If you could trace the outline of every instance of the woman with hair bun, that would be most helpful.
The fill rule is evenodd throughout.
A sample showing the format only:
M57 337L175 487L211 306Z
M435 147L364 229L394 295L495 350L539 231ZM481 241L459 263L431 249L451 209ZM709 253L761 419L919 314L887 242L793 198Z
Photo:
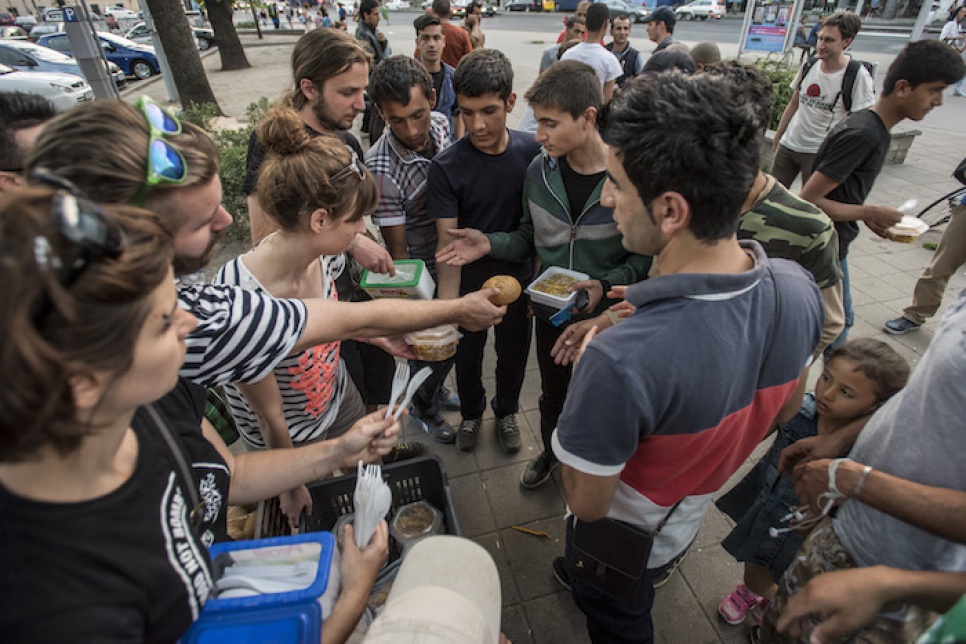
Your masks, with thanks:
M186 340L197 320L180 307L171 269L172 239L152 214L130 206L100 207L67 190L33 188L0 197L0 282L3 286L0 331L8 340L0 345L0 552L0 628L4 641L19 642L172 642L184 634L207 600L214 584L206 547L225 536L225 506L258 501L362 460L371 461L388 451L400 427L376 414L361 420L339 439L293 449L233 456L213 428L201 422L204 396L178 376L186 353ZM327 622L331 637L355 626L367 594L388 550L384 525L367 548L357 551L349 534L342 566L343 594Z
M260 124L256 135L269 153L260 171L256 194L262 210L278 228L251 251L227 263L216 276L215 283L232 285L281 298L337 298L336 280L345 267L345 253L359 233L365 231L364 215L373 213L378 199L377 185L368 170L348 147L332 137L312 137L305 129L295 109L281 105L274 108ZM275 368L273 376L256 383L226 387L229 405L239 430L250 448L283 448L339 436L365 414L365 405L341 358L339 341L317 345L283 359ZM311 497L303 485L280 496L282 511L295 526L303 509L311 512ZM386 347L397 354L406 352L405 344Z

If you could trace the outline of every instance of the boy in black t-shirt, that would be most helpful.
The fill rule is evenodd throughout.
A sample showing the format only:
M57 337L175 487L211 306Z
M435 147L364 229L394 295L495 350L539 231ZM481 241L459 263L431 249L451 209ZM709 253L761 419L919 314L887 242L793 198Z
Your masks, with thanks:
M527 168L540 149L531 134L506 129L506 117L516 103L512 88L513 71L509 61L499 50L485 49L472 52L459 63L454 80L460 112L467 134L455 144L435 157L429 173L428 215L437 220L438 248L442 249L453 240L448 231L454 228L472 227L487 232L508 232L517 229L522 216L522 191ZM496 415L497 437L502 449L509 453L516 453L522 445L516 419L530 343L531 325L526 313L526 300L522 298L509 305L502 323L495 328L496 368L496 395L492 403ZM482 384L482 363L487 334L464 331L456 356L457 385L461 401L462 420L457 436L457 445L463 452L474 449L486 403L486 393ZM525 284L532 276L531 261L502 261L486 258L462 269L437 262L439 298L452 298L477 288L490 276L508 273Z
M839 255L843 277L843 302L846 315L846 330L826 351L845 341L848 331L855 321L851 302L848 267L846 259L849 244L859 235L858 221L862 221L877 235L884 236L884 230L901 220L902 213L894 207L864 204L883 165L890 141L890 129L905 119L920 121L935 107L941 105L944 89L966 75L966 65L958 54L938 41L920 41L908 45L896 58L887 72L881 97L872 108L853 113L832 130L817 153L813 173L802 188L800 196L818 206L834 221L839 237Z

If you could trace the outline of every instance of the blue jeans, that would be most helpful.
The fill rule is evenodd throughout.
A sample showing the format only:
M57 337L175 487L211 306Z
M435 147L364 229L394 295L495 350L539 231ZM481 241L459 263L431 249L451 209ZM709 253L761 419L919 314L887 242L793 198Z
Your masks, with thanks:
M573 600L586 617L588 634L594 644L652 644L654 640L651 613L655 592L651 583L662 577L674 564L678 557L671 562L659 568L647 570L636 605L632 607L618 602L575 578L571 577ZM572 543L574 517L570 516L567 521L566 544L566 554L569 562Z
M825 349L824 354L827 360L835 348L846 342L849 330L854 325L855 315L850 290L850 282L847 258L842 258L840 261L842 275L843 297L843 305L845 316L845 327L840 335Z

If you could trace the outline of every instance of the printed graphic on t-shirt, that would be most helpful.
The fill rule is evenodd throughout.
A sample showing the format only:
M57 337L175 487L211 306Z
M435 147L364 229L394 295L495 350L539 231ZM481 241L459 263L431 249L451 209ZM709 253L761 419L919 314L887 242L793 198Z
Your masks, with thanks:
M831 96L822 94L822 88L816 83L810 83L806 89L805 95L801 97L801 104L810 107L827 110L831 110L834 106L833 100L838 100L838 92Z
M336 375L339 364L340 350L340 342L334 342L315 346L303 353L299 358L297 365L289 367L288 371L293 377L290 383L292 389L300 392L306 397L305 412L316 418L326 412L335 393L338 382Z
M205 556L196 540L192 538L189 520L189 509L180 488L176 485L177 476L171 472L161 503L161 526L167 558L172 568L184 584L193 620L197 618L202 607L207 600L213 585L209 570L205 563Z

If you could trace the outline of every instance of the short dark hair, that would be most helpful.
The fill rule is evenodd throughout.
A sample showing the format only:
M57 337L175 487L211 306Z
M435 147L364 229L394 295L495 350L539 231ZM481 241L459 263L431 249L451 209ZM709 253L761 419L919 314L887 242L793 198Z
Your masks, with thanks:
M441 18L447 18L451 13L451 4L449 0L433 0L432 6L431 8L432 12Z
M910 372L908 362L887 343L870 338L857 338L849 341L833 350L827 362L840 357L854 362L858 370L875 383L876 400L881 403L889 399L906 385Z
M472 52L461 59L456 69L454 79L454 89L456 94L471 98L481 97L487 94L497 94L503 101L507 101L512 93L513 77L513 70L509 59L500 51L496 49L480 49Z
M586 19L586 26L589 31L594 32L599 31L605 27L608 21L609 11L608 7L602 3L595 2L591 4L587 11Z
M432 78L424 66L414 59L403 55L396 55L380 62L374 69L369 81L367 90L370 100L378 107L383 107L387 101L394 101L407 106L411 99L411 89L418 86L428 100L431 96L434 88Z
M48 99L36 94L17 92L2 92L0 96L0 171L22 171L27 151L20 148L15 138L17 131L46 123L56 116L56 108Z
M861 20L854 12L847 10L841 10L833 13L822 20L820 24L820 28L829 27L837 27L844 41L854 38L860 30L862 25Z
M956 83L966 75L966 67L960 54L946 44L936 40L923 40L908 44L897 56L889 67L883 85L883 97L891 94L899 80L905 80L915 89L919 84L940 81L950 84Z
M483 7L483 2L480 0L473 0L469 6L468 9L471 14L474 10L478 8L482 9Z
M373 9L378 7L380 4L379 0L361 0L359 8L359 15L362 16L369 14Z
M742 205L759 170L759 148L760 134L757 121L750 108L734 99L732 84L706 74L687 76L679 72L667 72L636 80L602 108L598 121L603 140L614 149L624 169L646 207L665 191L679 192L691 207L689 230L696 239L707 242L725 239L735 234Z
M773 90L772 82L765 73L753 65L742 63L736 60L729 60L710 64L704 69L705 73L727 79L735 85L735 98L750 106L753 110L759 122L759 126L762 130L766 129L770 119L772 102Z
M437 15L430 13L424 13L415 19L413 23L417 36L423 30L430 26L442 24L440 19Z
M617 20L626 20L630 21L631 19L629 14L625 12L626 13L620 13L614 16L611 20L611 28L613 28Z
M565 29L569 30L573 29L577 24L581 24L586 26L586 20L583 18L575 14L568 17L565 22Z
M602 91L599 78L593 68L582 62L571 60L564 60L553 65L540 74L523 97L533 106L539 106L558 110L568 113L576 120L589 106L599 110L603 102Z

